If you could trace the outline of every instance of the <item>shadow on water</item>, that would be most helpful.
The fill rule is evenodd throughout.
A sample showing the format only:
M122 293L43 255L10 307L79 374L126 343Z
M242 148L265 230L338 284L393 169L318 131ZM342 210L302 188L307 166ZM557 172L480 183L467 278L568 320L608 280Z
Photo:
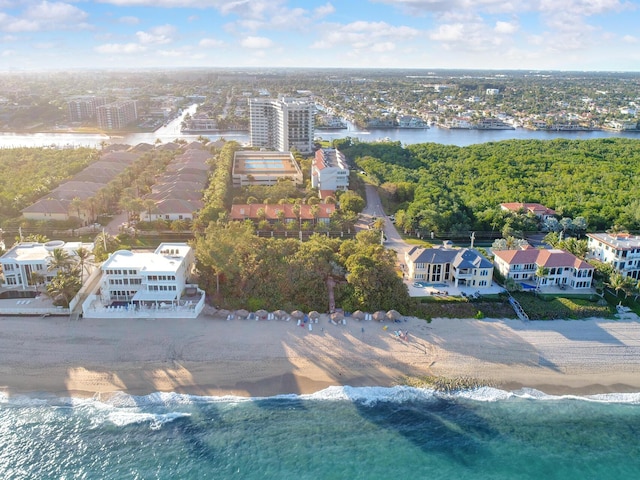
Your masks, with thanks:
M381 428L391 431L409 441L415 446L427 454L444 456L449 460L468 467L474 466L477 458L487 462L489 451L483 444L498 436L499 432L492 427L468 405L453 398L440 398L436 397L431 400L377 403L374 407L356 401L354 404L358 412L363 418Z

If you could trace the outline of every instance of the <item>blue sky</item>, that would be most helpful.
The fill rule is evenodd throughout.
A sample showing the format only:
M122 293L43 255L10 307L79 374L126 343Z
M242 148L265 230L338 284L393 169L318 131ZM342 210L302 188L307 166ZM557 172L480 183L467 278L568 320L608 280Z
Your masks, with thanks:
M269 67L464 68L640 71L640 6L637 0L232 0L102 0L98 1L0 0L0 71L90 68L185 67Z

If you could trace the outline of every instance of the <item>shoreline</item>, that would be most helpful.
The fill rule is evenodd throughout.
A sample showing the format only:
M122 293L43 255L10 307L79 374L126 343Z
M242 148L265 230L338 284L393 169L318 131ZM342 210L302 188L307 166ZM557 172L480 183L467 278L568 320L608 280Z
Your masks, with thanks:
M503 319L434 319L431 323L412 317L399 324L348 320L347 325L331 325L324 314L312 331L296 326L296 322L231 320L202 315L196 319L162 319L148 320L108 319L71 322L65 317L52 319L0 317L0 391L9 396L36 395L89 398L123 392L134 395L145 395L156 392L172 392L204 396L268 397L283 394L311 394L331 386L388 387L400 384L403 377L471 378L506 391L532 388L551 395L584 395L640 392L640 322L607 320L523 322ZM392 331L398 328L409 332L408 342L397 338Z

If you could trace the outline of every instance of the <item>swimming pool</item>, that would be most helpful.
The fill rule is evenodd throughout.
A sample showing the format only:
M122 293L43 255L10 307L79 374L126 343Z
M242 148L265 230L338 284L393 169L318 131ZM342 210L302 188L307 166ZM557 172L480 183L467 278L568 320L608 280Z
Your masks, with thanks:
M244 162L244 169L279 169L283 167L283 161L280 159L267 159L263 160L259 159L246 159Z

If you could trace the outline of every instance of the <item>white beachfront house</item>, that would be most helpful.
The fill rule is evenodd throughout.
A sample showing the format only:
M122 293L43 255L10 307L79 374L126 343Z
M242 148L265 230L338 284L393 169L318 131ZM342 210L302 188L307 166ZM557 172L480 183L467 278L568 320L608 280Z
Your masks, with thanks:
M76 253L81 247L89 251L93 251L94 243L66 242L55 240L46 243L30 242L20 242L11 247L0 259L0 264L2 271L0 278L0 287L14 289L18 288L25 289L35 288L36 283L33 274L37 273L45 284L51 281L57 274L57 270L50 270L50 264L54 250L59 249L67 253L71 259L78 261Z
M135 252L124 250L114 252L101 266L102 275L99 294L90 295L83 305L83 313L85 317L160 317L192 318L198 315L204 306L204 292L195 285L188 282L195 260L193 250L185 243L163 243L153 252Z
M593 258L605 263L612 265L615 270L624 276L632 278L636 280L640 279L640 236L623 233L612 234L606 233L587 233L589 255Z

